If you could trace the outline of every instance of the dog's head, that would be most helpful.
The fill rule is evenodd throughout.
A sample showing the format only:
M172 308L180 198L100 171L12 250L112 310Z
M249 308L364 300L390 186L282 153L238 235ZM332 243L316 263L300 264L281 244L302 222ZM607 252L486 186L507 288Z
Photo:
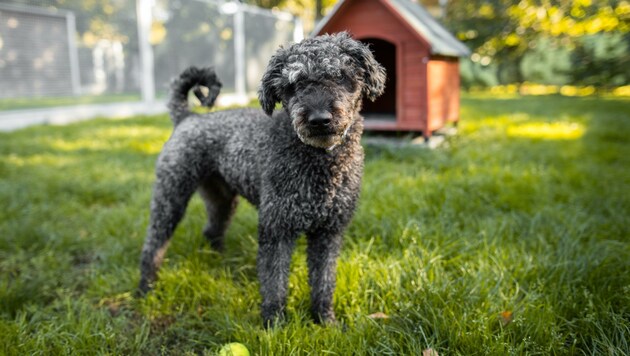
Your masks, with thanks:
M332 35L324 35L302 41L287 48L281 48L270 60L259 91L259 100L264 111L271 116L277 102L281 103L292 121L293 126L301 141L312 146L329 149L341 143L361 107L361 101L364 96L373 101L384 92L385 84L385 70L375 59L367 46L351 38L347 32Z

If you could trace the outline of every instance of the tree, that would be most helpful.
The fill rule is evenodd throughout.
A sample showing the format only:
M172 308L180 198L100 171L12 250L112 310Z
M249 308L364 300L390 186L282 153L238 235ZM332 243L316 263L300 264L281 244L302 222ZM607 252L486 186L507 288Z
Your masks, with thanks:
M316 0L315 3L315 22L317 22L323 18L323 0Z
M243 2L264 8L268 8L268 9L280 7L285 3L288 1L286 0L245 0Z
M322 19L326 11L334 5L338 0L245 0L244 2L265 8L272 8L276 7L285 10L289 11L299 16L304 20L305 26L308 29L312 28L318 21Z
M574 73L580 72L580 78L584 78L590 73L604 70L603 66L615 65L626 69L630 55L627 50L630 39L630 3L626 0L522 0L518 1L504 0L450 0L447 7L446 25L473 50L472 61L485 66L492 64L498 67L498 76L511 71L514 75L505 75L505 81L514 81L521 82L529 78L523 77L523 59L535 51L541 52L539 58L547 58L551 67L556 56L542 54L549 51L570 52L575 69ZM585 58L595 53L595 48L614 48L616 57L612 60L609 56L599 61L594 58ZM600 76L600 78L610 78L614 76L617 83L630 80L627 76L622 80L619 71L609 71L612 76ZM592 41L606 41L610 45L595 46ZM584 64L588 64L589 69L585 70ZM574 81L579 80L574 75Z

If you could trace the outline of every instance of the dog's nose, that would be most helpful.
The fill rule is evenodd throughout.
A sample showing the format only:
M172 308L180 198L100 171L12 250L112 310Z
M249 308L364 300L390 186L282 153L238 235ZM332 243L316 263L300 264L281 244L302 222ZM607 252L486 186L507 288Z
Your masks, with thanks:
M309 124L316 126L324 126L330 124L331 121L333 116L330 112L326 111L316 111L318 112L314 112L309 115L308 120Z

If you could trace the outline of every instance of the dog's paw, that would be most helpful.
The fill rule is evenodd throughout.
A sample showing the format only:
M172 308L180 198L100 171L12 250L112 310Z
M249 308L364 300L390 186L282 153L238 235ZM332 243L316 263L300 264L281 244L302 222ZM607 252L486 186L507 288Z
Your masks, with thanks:
M281 326L286 323L287 319L286 311L274 310L276 311L268 310L263 310L262 314L263 324L264 329L273 329Z
M316 324L326 325L330 325L333 326L338 324L333 310L327 310L323 312L312 312L312 316L313 320Z
M139 284L137 289L135 290L134 295L137 298L143 298L153 289L151 283L143 279L142 279Z

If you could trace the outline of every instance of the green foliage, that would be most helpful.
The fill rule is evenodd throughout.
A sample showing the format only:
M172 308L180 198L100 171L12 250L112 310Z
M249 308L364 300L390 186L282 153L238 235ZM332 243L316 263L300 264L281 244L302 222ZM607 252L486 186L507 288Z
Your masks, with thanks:
M566 84L593 85L606 87L630 84L628 71L630 56L630 3L625 0L578 0L574 1L554 0L547 1L531 0L521 0L517 2L510 0L450 0L448 4L445 24L473 50L472 61L483 67L492 67L491 72L496 73L496 81L502 84L528 82L535 82L543 84ZM488 81L476 76L474 71L468 71L463 76L465 86L482 84Z
M578 62L574 76L576 82L592 85L617 86L630 83L630 36L617 33L605 33L586 36L579 39L575 57Z
M163 116L115 120L99 120L62 127L39 126L0 136L0 354L214 354L226 343L241 342L255 355L316 354L376 354L417 355L430 346L441 354L629 354L630 302L630 228L626 219L630 214L630 124L628 100L597 98L464 96L460 134L436 150L367 145L364 184L359 208L347 232L339 265L335 307L342 326L324 327L313 325L308 317L308 290L304 240L300 240L292 266L287 325L267 332L260 327L258 285L255 272L257 215L254 208L242 202L229 231L224 255L211 251L200 234L206 217L202 202L195 197L171 244L157 288L145 299L133 299L132 293L139 279L138 261L148 218L148 207L156 155L171 132L170 120ZM376 311L390 316L386 319L369 318Z
M460 62L460 73L461 83L464 88L468 88L472 86L483 87L490 87L498 85L499 83L496 66L484 66L479 63L466 59L462 59Z
M555 45L553 40L545 37L537 39L534 43L533 48L525 53L520 62L520 72L524 80L530 82L560 85L572 83L573 67L572 55L571 51L564 47L559 47Z
M325 11L333 6L338 0L245 0L246 3L266 8L272 8L277 7L291 12L301 17L305 21L309 28L313 28L313 23L319 20L325 15Z
M254 5L261 7L270 9L282 5L288 1L286 0L246 0L245 2L249 4Z

